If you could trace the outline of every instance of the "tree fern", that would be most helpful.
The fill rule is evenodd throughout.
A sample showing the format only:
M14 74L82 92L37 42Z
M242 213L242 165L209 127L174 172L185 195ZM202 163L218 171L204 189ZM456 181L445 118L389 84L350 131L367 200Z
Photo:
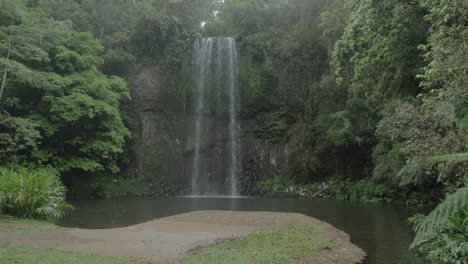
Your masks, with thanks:
M416 248L419 244L432 236L442 224L445 224L448 219L452 216L458 213L463 210L468 210L468 186L460 189L455 193L450 195L430 213L427 217L421 218L420 215L412 218L413 222L416 222L415 228L416 234L415 238L411 246L412 249Z

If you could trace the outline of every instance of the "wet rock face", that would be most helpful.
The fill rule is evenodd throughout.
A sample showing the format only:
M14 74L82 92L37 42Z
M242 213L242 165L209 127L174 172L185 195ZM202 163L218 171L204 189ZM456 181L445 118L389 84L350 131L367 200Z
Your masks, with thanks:
M163 99L164 97L164 90L163 81L159 78L160 74L158 69L153 67L148 67L140 70L131 86L132 96L137 108L136 111L139 121L139 127L138 131L134 131L135 143L134 149L135 161L132 169L132 174L139 177L145 177L156 180L163 177L168 178L179 178L184 170L184 162L182 157L184 133L184 124L178 119L180 114L170 111L165 111Z
M279 175L287 176L288 170L288 157L289 153L286 139L287 133L287 127L284 116L276 109L268 109L258 112L249 112L249 109L243 109L242 131L243 139L243 156L245 161L244 166L245 173L251 180L256 181L269 177Z
M160 78L161 72L155 67L142 67L135 77L130 86L135 109L138 126L133 132L134 141L133 150L133 162L129 170L130 175L157 180L164 178L169 179L171 183L176 185L180 191L187 192L190 188L195 152L195 140L193 136L193 127L196 117L190 110L184 112L184 107L176 108L180 103L181 98L168 96L168 92L174 85ZM240 186L242 194L253 193L256 182L270 176L287 174L288 152L287 146L284 142L285 127L281 117L268 113L262 113L240 119L240 161L241 167L239 173ZM202 158L209 160L228 159L223 156L209 157L221 151L212 151L217 148L228 144L228 135L220 134L217 138L207 132L203 136L224 144L209 144L201 147ZM221 128L229 125L222 123ZM211 166L218 166L215 161ZM193 100L186 97L186 101Z
M241 180L243 192L247 194L250 193L255 192L255 183L269 177L280 175L286 175L288 168L288 146L283 142L274 140L259 135L257 130L251 128L252 120L242 120L243 127L242 140L242 175Z
M159 76L159 72L157 68L142 68L136 76L135 80L132 85L132 93L134 100L137 100L139 105L143 111L154 112L156 108L160 90L161 82Z

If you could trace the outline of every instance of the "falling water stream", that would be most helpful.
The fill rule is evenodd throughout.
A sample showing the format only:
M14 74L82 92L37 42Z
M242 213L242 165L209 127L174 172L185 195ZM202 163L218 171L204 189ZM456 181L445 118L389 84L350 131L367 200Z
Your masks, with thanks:
M190 176L192 184L186 194L203 197L179 198L117 198L103 201L87 200L71 201L77 210L71 215L64 218L59 224L68 227L93 228L108 228L128 226L163 217L199 210L261 211L301 213L325 221L350 234L353 242L365 250L368 254L367 264L419 264L424 263L407 250L414 235L405 220L416 211L397 205L321 199L290 199L239 197L240 155L241 146L240 135L240 127L238 117L240 108L238 80L238 61L235 41L231 38L204 38L195 40L193 51L193 95L194 101L193 114L193 125L187 139L187 145L192 155Z
M217 37L215 38L200 38L195 41L193 49L194 95L195 100L194 109L195 116L193 133L190 133L188 142L193 146L193 170L191 174L191 195L198 196L239 196L238 180L240 171L240 126L238 120L239 109L240 111L238 80L238 60L235 39L227 37Z

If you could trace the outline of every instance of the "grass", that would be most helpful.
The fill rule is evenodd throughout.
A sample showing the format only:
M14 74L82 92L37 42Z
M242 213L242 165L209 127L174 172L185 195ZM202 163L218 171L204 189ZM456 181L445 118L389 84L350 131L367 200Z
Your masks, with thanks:
M9 217L4 216L0 216L0 224L10 224L23 225L40 226L44 225L51 226L55 226L51 223L46 221L41 220L29 219L24 219Z
M313 224L304 222L275 228L260 230L243 238L203 248L197 251L192 255L185 258L179 263L184 264L216 264L221 263L226 264L255 263L261 264L265 263L274 264L292 263L301 260L313 259L315 255L323 249L331 246L333 242L327 238L321 227ZM168 264L167 262L149 261L119 257L112 257L93 254L63 251L64 250L30 247L14 247L0 244L0 264L53 264L57 263L78 264L84 263L91 264ZM12 219L12 218L0 218L0 224L8 224L29 225L32 231L34 227L43 227L56 226L41 221Z
M298 224L288 225L273 229L267 229L256 232L244 238L221 244L203 248L194 255L186 258L182 262L182 264L215 264L219 263L228 264L253 263L258 264L276 264L293 263L300 259L311 259L320 251L331 246L333 242L326 237L321 227L308 223L300 223Z
M46 221L29 219L20 219L9 217L4 217L0 216L0 225L5 224L9 225L8 232L29 233L36 233L47 232L54 229L58 227L51 223Z
M91 264L166 264L162 262L156 262L133 259L122 257L111 257L94 254L71 252L53 249L28 247L12 247L4 245L0 245L0 257L1 255L0 263L5 264L28 264L32 263L43 264L61 264L65 263L70 264L84 264L82 263Z

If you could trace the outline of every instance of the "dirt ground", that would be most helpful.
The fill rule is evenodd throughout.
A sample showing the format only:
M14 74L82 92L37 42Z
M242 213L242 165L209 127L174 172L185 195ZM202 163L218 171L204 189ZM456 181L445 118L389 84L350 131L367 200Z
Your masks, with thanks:
M324 227L327 236L334 241L333 246L321 252L317 258L317 262L308 264L331 263L349 264L362 262L365 254L361 249L351 243L348 235L328 224L301 214L261 212L202 211L177 215L123 228L88 230L90 229L63 228L55 227L42 230L34 230L26 232L18 232L18 224L0 224L0 243L15 246L36 246L82 252L89 252L112 256L122 256L164 261L176 261L188 255L195 249L229 239L233 239L245 236L261 228L273 227L303 221L311 221Z

